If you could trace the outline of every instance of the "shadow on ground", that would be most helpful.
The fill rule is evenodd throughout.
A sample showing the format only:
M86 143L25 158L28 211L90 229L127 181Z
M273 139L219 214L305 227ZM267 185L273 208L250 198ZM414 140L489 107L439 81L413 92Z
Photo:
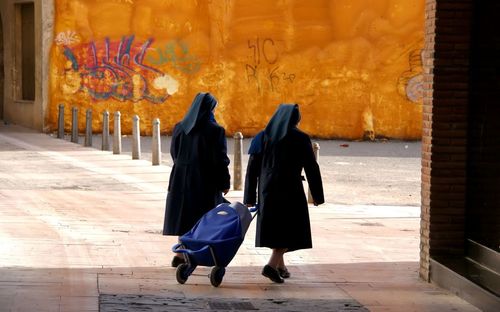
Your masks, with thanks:
M222 283L218 288L211 286L208 276L210 268L198 267L183 286L175 281L175 269L167 267L54 268L31 268L13 267L0 269L0 305L7 311L185 311L223 310L229 308L234 311L236 306L242 311L252 307L265 311L305 311L304 307L315 307L310 311L367 311L366 309L389 307L411 307L424 310L432 306L433 310L442 306L444 311L453 308L453 296L418 279L416 262L388 262L386 263L364 263L289 265L292 277L283 284L275 284L260 275L260 266L228 267Z

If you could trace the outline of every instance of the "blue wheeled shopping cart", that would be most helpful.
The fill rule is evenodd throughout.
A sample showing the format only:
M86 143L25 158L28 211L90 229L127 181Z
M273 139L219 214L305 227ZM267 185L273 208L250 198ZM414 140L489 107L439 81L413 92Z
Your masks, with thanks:
M234 257L244 239L244 237L249 226L256 214L252 217L251 212L257 211L256 207L250 209L238 202L230 204L224 203L219 205L202 216L195 226L188 232L179 238L179 243L172 247L172 251L178 253L182 253L186 261L177 267L176 272L176 278L179 284L184 284L198 265L203 266L214 266L209 275L210 281L213 286L218 287L221 283L225 272L225 268Z

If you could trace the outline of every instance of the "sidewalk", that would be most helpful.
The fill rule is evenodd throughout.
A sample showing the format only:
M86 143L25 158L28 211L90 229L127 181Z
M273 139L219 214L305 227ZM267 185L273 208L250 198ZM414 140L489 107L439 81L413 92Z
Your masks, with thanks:
M0 311L195 311L246 310L257 308L261 311L472 311L479 311L459 298L418 278L419 207L414 205L370 205L330 203L310 208L314 249L289 253L286 257L292 276L283 285L274 284L259 274L269 255L269 249L253 247L255 232L252 225L243 244L228 268L220 288L212 287L208 278L209 268L199 267L183 286L175 281L175 270L169 267L174 239L160 235L169 170L169 165L151 166L150 160L132 160L130 155L118 155L89 148L15 126L0 124ZM241 191L231 191L228 196L231 201L241 200Z

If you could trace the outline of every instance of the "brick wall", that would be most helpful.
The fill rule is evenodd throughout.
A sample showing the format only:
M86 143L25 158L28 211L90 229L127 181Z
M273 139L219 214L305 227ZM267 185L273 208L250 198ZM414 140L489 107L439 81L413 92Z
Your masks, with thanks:
M429 257L461 255L464 251L465 234L467 137L468 120L467 115L469 96L469 56L471 24L472 0L426 0L424 62L424 94L423 117L422 158L422 197L420 274L425 280L429 280Z
M422 141L421 195L421 221L420 230L421 234L420 247L420 274L423 279L428 280L429 272L429 251L430 195L431 159L432 120L432 102L433 80L433 63L435 26L436 0L426 0L425 26L423 60L424 81L423 88L423 118Z

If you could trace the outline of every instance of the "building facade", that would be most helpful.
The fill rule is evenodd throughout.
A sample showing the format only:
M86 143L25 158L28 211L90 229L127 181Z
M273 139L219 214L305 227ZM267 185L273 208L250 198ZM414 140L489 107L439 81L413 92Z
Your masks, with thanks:
M304 117L300 127L315 137L356 139L382 137L405 139L420 139L422 128L422 59L424 0L257 1L253 0L234 1L118 0L63 0L43 1L7 0L2 2L6 66L4 114L6 120L52 132L57 126L58 104L79 108L81 132L84 127L85 111L90 108L97 117L105 110L122 112L123 133L131 132L129 120L136 114L141 118L141 132L150 134L152 119L159 117L163 133L169 133L177 121L181 119L197 92L206 91L213 93L220 101L215 116L230 134L240 130L246 136L253 135L263 127L280 103L298 102ZM100 131L101 123L96 117L93 126L95 131ZM69 130L71 119L67 113L66 126Z

